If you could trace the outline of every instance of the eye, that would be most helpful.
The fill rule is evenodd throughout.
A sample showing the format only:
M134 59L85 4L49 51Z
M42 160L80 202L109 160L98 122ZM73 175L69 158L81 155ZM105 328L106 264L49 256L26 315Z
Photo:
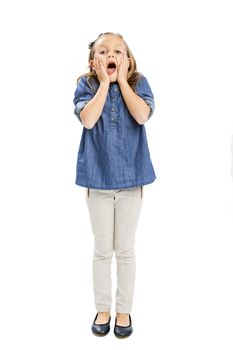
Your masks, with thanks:
M104 54L105 52L105 50L103 50L98 53L100 54Z
M120 50L116 50L114 51L118 54L121 54L121 51Z

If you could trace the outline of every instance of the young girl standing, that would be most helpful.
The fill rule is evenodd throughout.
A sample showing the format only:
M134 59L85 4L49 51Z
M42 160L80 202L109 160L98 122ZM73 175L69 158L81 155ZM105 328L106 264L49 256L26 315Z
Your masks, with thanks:
M146 78L141 74L137 72L136 62L131 51L121 35L113 33L103 33L97 39L89 44L89 72L79 77L73 101L75 105L75 113L83 126L83 130L78 153L76 179L76 185L86 187L86 201L90 216L91 224L95 240L93 262L93 281L95 301L97 313L92 326L92 332L96 335L102 336L107 334L110 329L112 293L111 288L111 261L114 251L117 264L116 312L114 333L117 337L124 338L132 334L132 329L131 313L133 298L135 275L135 257L134 248L135 234L143 199L143 186L153 182L156 177L151 160L146 136L145 123L151 116L154 110L154 101L153 94Z

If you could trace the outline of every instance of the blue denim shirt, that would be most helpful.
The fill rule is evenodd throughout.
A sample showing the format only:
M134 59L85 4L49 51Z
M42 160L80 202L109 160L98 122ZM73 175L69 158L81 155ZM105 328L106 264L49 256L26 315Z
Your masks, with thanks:
M147 140L145 126L137 123L130 113L123 99L118 83L115 82L110 84L103 110L100 117L92 129L83 128L78 154L75 183L80 186L96 189L119 189L135 187L145 185L153 182L156 177L151 160ZM75 105L74 112L80 121L80 112L84 107L88 101L92 99L98 89L99 83L95 78L93 87L88 86L87 77L83 76L79 81L75 92L73 101ZM136 86L136 92L150 107L149 119L154 111L154 99L153 94L146 78L143 75Z

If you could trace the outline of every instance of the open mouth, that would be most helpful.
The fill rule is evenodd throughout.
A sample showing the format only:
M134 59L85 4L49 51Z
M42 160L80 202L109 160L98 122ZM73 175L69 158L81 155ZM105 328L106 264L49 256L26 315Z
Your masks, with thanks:
M109 74L113 74L115 72L116 68L116 64L113 62L109 62L107 68L107 73Z

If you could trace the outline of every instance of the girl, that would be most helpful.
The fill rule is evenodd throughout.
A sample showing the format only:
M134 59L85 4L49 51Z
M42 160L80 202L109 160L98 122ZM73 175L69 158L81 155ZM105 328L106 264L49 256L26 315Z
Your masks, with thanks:
M97 39L89 44L89 72L81 76L78 80L74 98L75 113L83 126L83 130L78 153L76 179L76 185L86 187L86 201L90 216L91 225L95 241L93 263L93 279L95 302L97 313L92 326L92 331L95 335L104 336L110 331L111 289L111 261L114 251L116 257L117 267L116 313L114 333L117 337L125 338L132 334L133 329L130 315L132 306L135 276L135 265L134 242L135 234L143 199L143 186L153 182L156 177L150 157L144 123L151 117L154 110L154 101L153 94L146 78L141 74L137 72L136 62L132 53L121 35L113 33L103 33Z

